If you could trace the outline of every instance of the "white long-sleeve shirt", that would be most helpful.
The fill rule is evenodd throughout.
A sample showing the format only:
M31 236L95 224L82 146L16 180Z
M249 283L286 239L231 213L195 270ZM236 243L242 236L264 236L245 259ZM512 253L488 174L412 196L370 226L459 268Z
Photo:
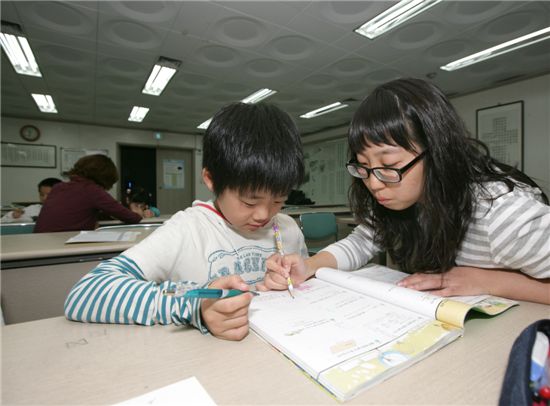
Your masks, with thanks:
M516 186L511 192L502 182L493 182L485 185L490 196L497 198L491 202L482 190L478 190L476 198L477 202L471 222L457 254L456 261L457 266L468 266L486 268L504 268L518 270L535 278L550 278L550 207L542 202L540 189ZM373 241L373 229L360 225L346 238L325 248L337 259L338 268L344 270L354 270L360 268L382 250Z
M166 296L161 293L165 289L172 289L178 281L198 288L206 286L215 279L234 274L239 275L247 284L252 285L263 280L266 259L276 252L274 233L272 229L273 221L277 221L286 251L308 255L304 238L297 224L291 217L279 213L265 226L253 232L239 233L221 217L211 202L195 201L192 207L177 213L148 237L116 257L101 263L78 282L72 289L65 302L65 313L67 318L78 321L151 325L156 323L192 324L206 333L206 328L201 325L200 300Z

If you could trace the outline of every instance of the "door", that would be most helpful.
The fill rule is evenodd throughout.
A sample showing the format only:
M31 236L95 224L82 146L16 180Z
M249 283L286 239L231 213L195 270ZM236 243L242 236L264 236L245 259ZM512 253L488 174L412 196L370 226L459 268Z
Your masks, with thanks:
M156 172L156 148L152 147L140 147L125 145L120 145L120 196L120 200L123 201L127 188L143 187L151 196L151 205L157 206L157 199L156 195L157 187L156 181L157 177Z
M193 154L191 150L168 148L157 148L156 153L157 193L157 206L160 210L162 214L171 214L191 206L194 194L193 159Z

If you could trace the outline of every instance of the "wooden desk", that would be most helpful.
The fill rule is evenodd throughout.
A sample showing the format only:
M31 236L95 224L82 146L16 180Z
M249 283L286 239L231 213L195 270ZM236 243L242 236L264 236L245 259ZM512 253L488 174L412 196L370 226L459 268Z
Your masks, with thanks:
M171 326L150 327L77 323L60 317L2 327L2 404L113 404L195 375L218 405L334 405L339 404L283 356L252 333L241 342L230 342L202 335L194 329ZM550 306L523 303L494 318L468 320L464 336L434 354L345 403L350 405L383 404L445 404L496 405L511 345L523 328L532 322L549 316Z
M293 217L298 217L302 214L306 213L323 212L331 212L335 214L350 214L350 208L346 206L289 206L282 209L281 212L285 214L289 215Z
M86 273L103 260L113 257L142 240L155 229L155 225L144 225L127 229L141 232L134 242L65 244L66 240L78 234L76 231L69 232L9 235L1 236L2 250L0 254L1 272L1 305L6 323L16 323L63 315L63 302L72 286ZM116 231L125 231L123 227Z
M169 219L174 215L172 214L166 214L158 217L144 218L137 224L156 224L163 223ZM119 225L126 224L119 220L114 219L112 220L102 220L98 222L100 228L101 227L111 225Z

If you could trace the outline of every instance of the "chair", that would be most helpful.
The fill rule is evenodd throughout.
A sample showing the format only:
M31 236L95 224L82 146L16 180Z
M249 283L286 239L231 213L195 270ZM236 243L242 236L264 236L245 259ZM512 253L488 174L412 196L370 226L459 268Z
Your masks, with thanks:
M34 233L33 232L36 223L7 223L0 225L0 235L26 234Z
M335 242L338 238L338 227L334 213L326 212L319 212L317 213L305 213L300 215L301 228L307 244L308 240L313 242L326 240L333 237ZM324 247L308 247L308 250L311 256L316 253Z

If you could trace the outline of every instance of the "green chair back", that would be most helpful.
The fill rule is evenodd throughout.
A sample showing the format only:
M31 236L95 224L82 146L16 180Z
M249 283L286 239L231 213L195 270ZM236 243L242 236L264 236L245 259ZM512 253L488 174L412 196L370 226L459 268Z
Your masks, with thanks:
M307 241L321 241L333 238L335 242L338 238L338 227L334 213L324 212L320 212L318 213L305 213L300 216L301 227L307 244ZM312 254L323 248L318 248L308 247L308 251Z
M0 224L0 235L26 234L32 233L34 229L35 223L8 223L6 224Z

